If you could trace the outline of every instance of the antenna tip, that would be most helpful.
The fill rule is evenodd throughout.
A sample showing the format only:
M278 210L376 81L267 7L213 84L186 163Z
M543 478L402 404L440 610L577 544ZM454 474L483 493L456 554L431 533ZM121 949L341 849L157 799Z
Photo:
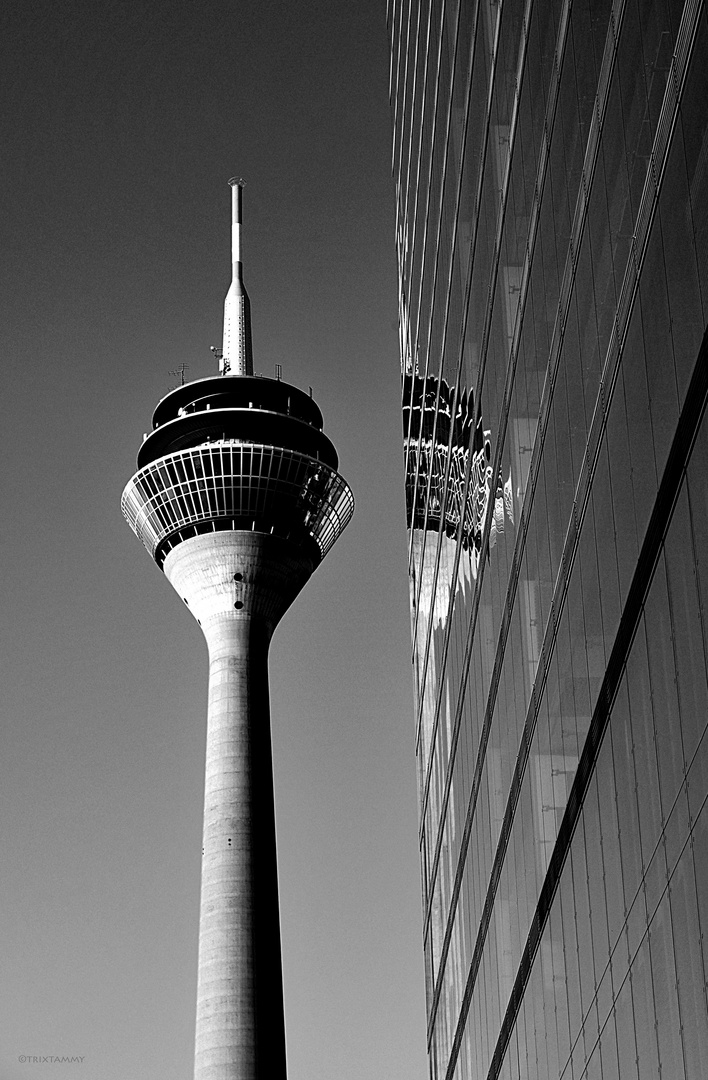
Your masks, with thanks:
M245 181L241 178L237 177L233 177L228 180L229 186L234 187L236 186L243 187L245 186Z

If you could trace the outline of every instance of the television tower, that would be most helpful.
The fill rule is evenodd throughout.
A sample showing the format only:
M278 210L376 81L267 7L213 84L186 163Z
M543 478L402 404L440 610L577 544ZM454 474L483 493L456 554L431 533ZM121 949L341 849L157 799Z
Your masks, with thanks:
M224 332L219 375L179 385L158 403L137 458L138 470L122 493L122 513L202 628L208 646L209 681L194 1080L285 1080L286 1064L268 681L268 648L275 626L352 518L352 491L337 471L338 459L332 442L324 435L322 414L310 395L279 380L253 376L249 301L243 283L241 253L242 181L232 178L232 281L225 301Z

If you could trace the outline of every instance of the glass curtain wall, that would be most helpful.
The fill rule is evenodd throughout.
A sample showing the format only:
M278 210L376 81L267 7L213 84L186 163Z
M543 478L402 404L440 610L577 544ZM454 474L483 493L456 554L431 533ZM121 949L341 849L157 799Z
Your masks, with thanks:
M388 0L404 445L430 1080L696 1080L708 1076L708 679L708 423L708 18L704 0Z

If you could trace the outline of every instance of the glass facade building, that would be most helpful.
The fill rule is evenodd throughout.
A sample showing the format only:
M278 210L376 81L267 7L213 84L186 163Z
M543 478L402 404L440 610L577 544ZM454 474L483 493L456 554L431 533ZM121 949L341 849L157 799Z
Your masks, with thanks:
M389 0L405 469L416 723L429 1060L431 1080L700 1080L708 1076L708 422L708 18L703 0Z

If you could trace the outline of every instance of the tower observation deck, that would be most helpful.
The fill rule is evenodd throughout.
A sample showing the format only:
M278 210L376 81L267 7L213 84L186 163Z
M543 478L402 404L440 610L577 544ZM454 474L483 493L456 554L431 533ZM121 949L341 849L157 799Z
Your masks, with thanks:
M203 629L209 651L209 687L194 1080L285 1080L286 1070L268 683L268 648L277 623L352 518L352 492L339 474L336 450L323 431L322 414L310 395L280 380L253 376L250 312L241 271L241 182L232 180L232 284L226 297L221 375L180 385L159 402L137 458L138 470L122 492L123 515Z

